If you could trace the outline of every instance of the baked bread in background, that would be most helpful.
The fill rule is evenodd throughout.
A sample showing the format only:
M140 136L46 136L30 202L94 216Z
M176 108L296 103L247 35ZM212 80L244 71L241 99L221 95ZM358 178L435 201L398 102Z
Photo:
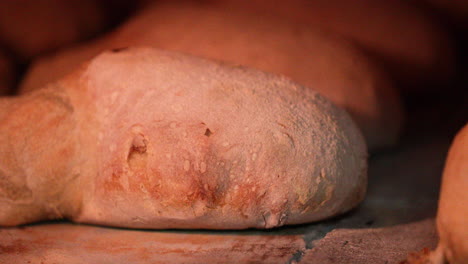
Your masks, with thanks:
M228 10L237 9L250 10L259 14L264 13L273 14L279 17L285 17L294 21L300 21L312 27L320 27L327 31L334 32L340 34L365 48L368 53L383 62L394 80L398 81L399 87L404 93L427 92L436 85L440 89L444 88L444 84L454 76L454 50L452 37L433 15L410 2L403 0L382 1L366 0L293 0L289 1L273 0L206 0L213 5L220 5Z
M0 41L2 45L8 48L19 60L26 61L36 56L93 36L104 29L107 23L104 12L99 5L99 1L89 0L21 0L17 1L0 1Z
M398 92L385 72L358 48L343 38L311 27L304 24L281 19L273 16L255 14L240 10L230 11L207 4L183 1L173 2L158 1L145 9L113 32L94 41L66 49L53 55L40 58L32 66L23 81L20 88L22 92L39 88L60 78L103 50L138 45L144 45L176 51L247 66L286 76L321 93L337 105L347 110L362 130L371 151L395 145L398 140L403 120L403 111Z

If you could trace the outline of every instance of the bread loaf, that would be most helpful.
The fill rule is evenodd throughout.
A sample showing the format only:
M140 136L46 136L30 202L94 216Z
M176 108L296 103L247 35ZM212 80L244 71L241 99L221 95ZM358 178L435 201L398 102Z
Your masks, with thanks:
M221 9L185 2L174 2L162 4L157 2L113 33L97 41L74 48L40 60L34 65L22 84L22 91L34 89L57 79L73 69L82 62L91 58L103 50L136 45L146 45L239 64L290 77L295 81L319 92L336 104L348 111L361 129L371 150L392 146L396 143L401 129L403 116L400 99L392 83L384 73L358 49L344 39L319 31L312 30L299 23L293 23L273 17L256 15L243 12L227 12Z
M468 165L468 125L466 125L458 134L454 140L449 152L443 174L439 206L437 216L437 227L440 240L437 249L432 256L433 263L442 264L447 260L452 264L462 264L468 262Z
M98 1L90 0L35 0L33 1L26 0L22 1L0 1L0 42L10 50L20 59L27 60L33 57L52 50L90 37L104 28L105 24L104 12L100 8Z
M366 146L359 131L349 116L313 90L295 84L287 79L243 67L233 67L185 55L146 48L132 48L124 50L103 53L72 74L46 88L0 102L7 113L0 115L0 154L4 157L0 162L0 224L5 226L22 224L43 219L67 218L77 222L136 228L196 228L221 229L269 228L290 224L297 224L320 220L348 211L363 199L366 187Z
M210 4L220 5L229 10L235 9L250 10L258 14L265 13L273 14L279 17L285 17L293 21L300 21L311 27L319 27L343 35L358 44L386 65L387 69L398 82L403 91L407 93L426 91L431 87L446 83L454 74L454 52L453 41L447 30L429 13L405 0L378 1L372 0L292 0L287 1L275 0L210 0ZM445 1L451 3L457 1Z

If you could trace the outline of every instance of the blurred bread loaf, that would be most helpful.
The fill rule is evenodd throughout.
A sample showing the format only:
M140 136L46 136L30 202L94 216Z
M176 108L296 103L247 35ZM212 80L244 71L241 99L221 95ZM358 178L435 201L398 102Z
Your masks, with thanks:
M403 117L399 95L388 76L358 48L348 41L332 34L318 30L314 30L303 23L297 23L266 15L258 15L239 10L230 12L207 5L184 2L157 2L113 32L95 41L68 49L51 56L41 58L32 67L21 85L22 92L40 87L65 75L86 60L91 58L103 50L138 45L143 45L172 50L257 68L266 71L287 76L298 82L319 92L350 113L364 133L369 148L373 150L393 145L397 142L401 127Z

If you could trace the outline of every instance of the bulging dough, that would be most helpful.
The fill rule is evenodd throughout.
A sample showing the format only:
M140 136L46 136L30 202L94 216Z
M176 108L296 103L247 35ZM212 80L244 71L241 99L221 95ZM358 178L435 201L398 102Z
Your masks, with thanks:
M54 196L35 208L50 208L41 218L54 217L50 209L55 208L56 217L65 217L77 222L136 228L195 228L218 229L269 228L290 224L297 224L321 220L350 210L362 200L366 189L367 173L366 148L362 135L346 112L335 106L312 89L299 86L288 79L248 68L228 65L177 53L148 48L131 48L103 53L61 81L23 96L40 100L52 92L61 94L61 100L47 100L67 106L73 129L59 142L69 142L70 167L62 173L67 179L57 187L47 186L46 191L60 189L61 197ZM47 174L36 175L36 183L46 182ZM63 162L35 156L46 159L39 165ZM21 222L2 222L0 214L0 225L20 224ZM21 209L24 214L31 212L23 202ZM37 168L29 166L28 172L34 175ZM45 143L50 153L56 145ZM48 196L34 192L37 188L32 188L33 196ZM50 131L47 140L54 138Z
M437 227L440 240L437 249L431 256L432 263L437 264L444 264L446 259L450 264L462 264L468 262L468 124L466 124L462 130L456 136L449 151L443 174L439 206L437 216Z

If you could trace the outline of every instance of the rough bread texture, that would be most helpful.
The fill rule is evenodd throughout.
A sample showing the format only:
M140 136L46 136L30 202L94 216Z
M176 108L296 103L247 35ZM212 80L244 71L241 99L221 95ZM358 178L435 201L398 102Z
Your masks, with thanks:
M61 77L103 50L136 45L146 45L244 65L287 76L300 83L321 93L333 102L348 111L361 129L371 150L391 146L396 143L401 129L403 116L400 98L387 76L359 50L348 42L338 37L318 31L314 31L300 23L292 23L273 17L256 15L243 12L228 12L224 10L203 5L184 2L174 2L162 4L158 2L154 5L150 6L141 14L128 22L115 32L97 41L74 48L40 60L35 64L22 84L22 91L35 89Z
M212 4L219 4L229 10L236 9L251 10L259 14L264 13L274 14L279 17L283 16L291 20L305 23L311 27L319 27L329 31L338 33L352 40L364 48L371 54L381 60L406 92L427 91L429 87L435 84L444 84L453 77L455 68L453 40L447 30L429 13L405 0L380 1L368 0L292 0L288 1L276 0L207 0ZM444 1L452 3L456 1Z
M33 1L26 0L22 1L0 1L0 40L1 44L7 47L12 51L21 59L29 59L42 53L51 51L62 46L71 44L75 42L89 37L103 29L105 25L103 10L101 10L98 1L90 0L35 0Z
M458 134L453 142L449 152L444 170L442 181L441 191L437 216L437 227L440 239L438 247L433 254L433 263L444 264L444 259L448 260L450 264L459 264L468 263L468 166L468 125L466 125Z
M316 221L348 211L363 199L366 187L366 147L361 134L349 116L313 90L295 84L286 79L243 67L232 67L186 55L146 48L132 48L124 50L103 53L66 78L45 88L2 103L9 113L0 116L0 127L4 150L0 166L2 191L0 225L17 225L40 219L65 217L78 222L137 228L198 228L223 229L266 228Z

